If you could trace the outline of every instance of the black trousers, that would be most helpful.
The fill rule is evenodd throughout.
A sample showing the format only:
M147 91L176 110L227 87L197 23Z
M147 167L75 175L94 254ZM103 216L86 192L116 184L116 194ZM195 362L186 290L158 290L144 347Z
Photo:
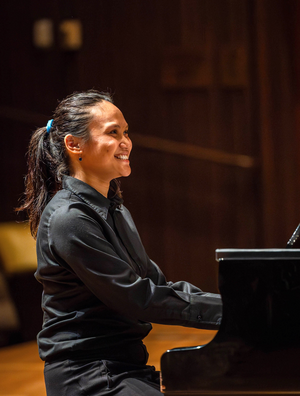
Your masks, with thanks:
M61 362L45 363L45 367L44 372L47 396L100 396L105 395L116 396L161 396L162 394L159 389L159 373L153 366L142 366L104 360L66 360Z

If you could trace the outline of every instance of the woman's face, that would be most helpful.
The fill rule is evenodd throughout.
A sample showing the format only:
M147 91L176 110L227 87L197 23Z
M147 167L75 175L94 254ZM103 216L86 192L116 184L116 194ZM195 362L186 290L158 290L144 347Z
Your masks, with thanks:
M128 135L128 125L121 111L114 105L106 100L91 109L91 113L93 117L89 127L90 131L90 137L87 143L83 144L82 159L81 165L88 176L97 178L105 182L109 182L113 179L123 176L129 176L131 172L129 158L132 147L132 143Z

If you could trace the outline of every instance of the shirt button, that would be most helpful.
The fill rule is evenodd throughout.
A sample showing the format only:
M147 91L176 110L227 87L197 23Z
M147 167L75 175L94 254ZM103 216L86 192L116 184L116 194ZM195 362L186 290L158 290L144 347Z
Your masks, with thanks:
M202 320L202 316L200 314L197 316L197 320L201 321Z

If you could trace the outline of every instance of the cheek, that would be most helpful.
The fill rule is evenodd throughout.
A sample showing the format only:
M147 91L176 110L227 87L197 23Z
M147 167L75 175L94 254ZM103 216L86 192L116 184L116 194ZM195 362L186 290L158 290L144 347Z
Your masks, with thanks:
M91 161L104 162L109 161L114 154L117 149L117 145L115 140L109 139L107 139L104 137L98 139L94 139L91 143L89 147L90 149L89 154L90 152Z
M111 154L112 153L113 155L116 150L116 146L115 142L109 142L111 143L106 143L103 147L104 151L107 153Z
M115 145L110 143L106 143L101 146L101 150L98 151L98 160L104 165L109 164L110 166L112 161L114 158L114 154L115 156L116 149Z
M115 149L113 142L104 142L102 141L101 143L97 145L98 147L94 150L99 154L97 155L101 155L106 156L107 154L112 155L110 154L114 153Z

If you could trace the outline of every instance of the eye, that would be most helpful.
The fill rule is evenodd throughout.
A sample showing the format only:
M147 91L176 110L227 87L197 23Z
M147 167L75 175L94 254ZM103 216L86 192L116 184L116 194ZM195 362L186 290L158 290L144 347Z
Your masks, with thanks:
M110 134L116 134L119 132L115 129L111 131L110 130Z
M129 134L129 130L125 130L127 131L124 131L124 135L128 136Z

